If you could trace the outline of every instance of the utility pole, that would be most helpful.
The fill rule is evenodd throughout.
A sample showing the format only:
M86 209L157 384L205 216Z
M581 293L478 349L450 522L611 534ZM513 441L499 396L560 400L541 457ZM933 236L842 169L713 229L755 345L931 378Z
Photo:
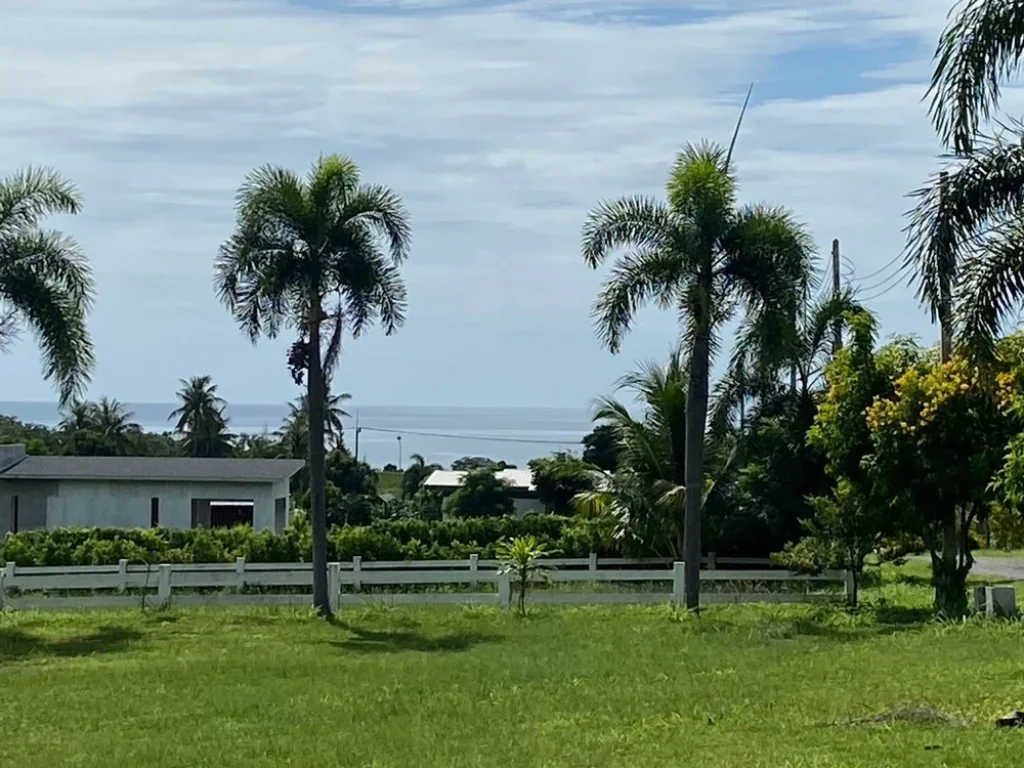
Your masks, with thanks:
M402 439L401 435L396 436L398 447L398 467L401 471L402 463Z
M355 429L354 452L354 456L357 461L359 460L359 440L361 429L359 426L359 414L356 410L355 417Z
M954 269L952 244L948 241L947 232L941 230L938 235L940 249L939 288L939 296L938 317L940 325L940 348L941 360L944 364L950 360L952 353L953 334L951 284ZM944 208L948 173L944 171L939 173L939 209L943 222L945 221Z
M838 298L841 291L840 278L840 247L838 239L834 239L832 243L832 295L833 299ZM842 321L837 318L833 324L832 358L834 358L842 347Z

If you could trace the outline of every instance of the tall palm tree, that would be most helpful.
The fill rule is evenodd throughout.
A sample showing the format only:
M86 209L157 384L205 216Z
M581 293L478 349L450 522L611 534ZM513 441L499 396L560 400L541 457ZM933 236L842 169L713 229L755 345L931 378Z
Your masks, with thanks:
M583 257L588 266L596 268L617 248L634 249L618 259L593 308L599 337L612 352L617 352L640 307L651 301L680 315L689 363L687 395L685 488L704 487L704 440L708 412L710 363L722 324L744 310L749 322L763 329L758 337L785 341L812 270L813 245L807 233L785 209L764 206L736 207L736 182L726 149L704 142L686 146L677 157L667 182L667 202L639 196L601 203L589 216L583 229ZM684 547L687 608L699 609L699 564L701 549L701 494L693 493L686 496Z
M227 430L228 422L224 412L227 402L217 394L217 386L207 374L180 380L181 387L176 395L182 404L168 416L168 420L176 420L175 431L182 436L182 447L188 455L195 457L218 458L229 456L232 452L231 437Z
M85 324L94 296L94 285L87 259L73 239L55 230L41 228L41 220L51 214L77 214L81 207L81 199L73 184L50 169L30 168L0 180L0 312L6 321L4 338L9 342L18 319L34 331L42 351L45 378L57 381L62 406L70 403L84 392L94 365L93 346Z
M285 324L296 328L298 339L291 349L288 362L297 383L306 382L309 407L309 458L315 607L324 615L329 614L326 559L325 452L325 409L330 371L339 356L343 332L359 337L377 319L389 335L404 323L407 294L398 269L408 254L412 234L402 199L386 187L361 183L359 168L348 158L332 155L320 158L305 177L280 167L264 166L249 174L237 193L237 230L221 248L215 267L217 293L254 344L261 336L276 337Z

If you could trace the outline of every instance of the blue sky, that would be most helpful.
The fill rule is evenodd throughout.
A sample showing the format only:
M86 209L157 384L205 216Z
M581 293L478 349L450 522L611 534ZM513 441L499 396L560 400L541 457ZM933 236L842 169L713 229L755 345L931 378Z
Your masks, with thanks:
M727 141L747 84L757 82L737 153L742 200L785 204L813 230L823 256L837 237L857 274L872 274L900 252L906 195L936 167L937 149L922 102L931 52L948 10L937 0L738 0L616 3L593 0L334 2L330 0L38 0L0 3L5 44L0 50L0 145L5 149L1 174L28 163L54 165L78 182L87 202L82 215L56 223L81 241L94 266L100 296L91 320L99 360L91 393L133 402L170 400L180 377L210 373L232 402L281 402L297 395L285 366L286 340L249 345L210 289L212 258L233 227L232 194L248 169L267 162L305 169L320 152L341 152L356 158L368 180L389 185L405 197L414 223L414 249L405 270L411 304L406 327L390 338L376 330L348 344L336 382L362 405L586 405L638 360L665 354L677 332L671 315L647 310L619 356L600 349L588 315L602 276L586 270L579 255L579 230L587 210L604 197L662 191L666 170L681 143L704 138ZM1 400L50 400L53 390L41 377L37 351L28 336L0 362ZM908 289L898 284L871 303L887 332L917 333L930 342L936 334Z

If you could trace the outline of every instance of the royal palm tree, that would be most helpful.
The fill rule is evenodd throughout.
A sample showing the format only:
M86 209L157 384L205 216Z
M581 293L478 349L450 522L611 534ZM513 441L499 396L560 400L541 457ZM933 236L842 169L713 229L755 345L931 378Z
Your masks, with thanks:
M736 182L730 164L730 153L714 144L687 145L677 157L667 180L667 202L639 196L601 203L589 216L583 229L583 259L594 269L605 262L611 252L625 247L633 250L619 257L592 310L602 343L613 352L617 352L640 307L650 301L676 312L681 319L689 363L687 391L684 484L688 488L704 487L704 440L708 412L710 363L722 324L744 310L748 322L762 329L758 337L786 342L802 295L811 279L813 246L807 233L785 209L763 206L736 208ZM699 573L702 493L689 493L686 497L684 561L686 570L686 604L691 611L699 608Z
M309 457L313 551L314 605L323 614L328 615L325 485L325 411L330 373L340 354L342 334L360 335L378 319L388 335L403 324L407 294L398 269L410 251L411 231L402 199L386 187L361 183L359 168L349 158L333 155L320 158L305 177L283 168L264 166L248 174L237 195L237 230L221 248L215 267L217 293L254 344L261 336L276 337L285 325L295 328L299 340L292 346L288 362L297 384L305 379L309 408Z
M232 452L231 435L227 432L228 420L224 413L226 401L217 395L217 386L207 374L180 380L181 387L176 395L182 404L168 416L168 420L176 420L175 431L182 436L182 447L187 454L194 457L220 458L229 456Z
M0 180L0 317L4 318L3 339L10 342L20 321L35 333L42 351L45 377L57 382L62 406L70 403L84 391L94 364L93 347L86 325L86 318L94 297L94 285L88 263L76 242L58 231L40 228L42 219L51 214L77 214L81 207L81 199L74 185L52 170L30 168Z

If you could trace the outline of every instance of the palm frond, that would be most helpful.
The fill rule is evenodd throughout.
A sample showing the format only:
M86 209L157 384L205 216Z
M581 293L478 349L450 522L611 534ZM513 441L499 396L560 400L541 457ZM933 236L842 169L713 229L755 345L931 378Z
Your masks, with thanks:
M396 265L401 264L407 257L411 247L412 231L407 210L400 196L385 186L379 185L366 185L358 188L342 208L338 218L349 226L365 227L375 235L387 242L392 262Z
M988 120L1000 97L1000 81L1018 71L1024 50L1024 3L1019 0L969 0L955 9L956 15L942 34L935 53L936 65L928 93L931 98L930 112L936 129L942 141L959 153L968 154L973 150L980 123Z
M605 282L593 305L591 314L601 342L612 352L617 352L625 336L631 328L637 311L648 301L652 299L663 308L672 306L676 301L676 295L687 272L683 252L663 248L655 250L644 250L619 257Z
M602 202L588 215L582 230L582 253L584 261L591 269L601 265L612 251L623 248L658 251L673 237L673 231L677 228L670 211L664 203L653 198L637 196Z
M0 181L0 234L7 235L36 227L41 219L53 214L77 214L81 208L81 198L74 184L52 169L44 167L28 167Z
M1017 222L1009 222L987 240L984 246L974 250L965 260L962 283L958 287L956 302L957 323L961 332L959 343L971 353L982 358L991 358L995 350L995 341L999 335L1004 321L1011 312L1024 298L1024 227Z
M706 247L712 247L727 230L735 209L736 179L734 171L728 163L726 149L716 144L704 141L694 144L686 144L677 155L669 173L666 189L670 207L676 216L691 222L701 241Z

